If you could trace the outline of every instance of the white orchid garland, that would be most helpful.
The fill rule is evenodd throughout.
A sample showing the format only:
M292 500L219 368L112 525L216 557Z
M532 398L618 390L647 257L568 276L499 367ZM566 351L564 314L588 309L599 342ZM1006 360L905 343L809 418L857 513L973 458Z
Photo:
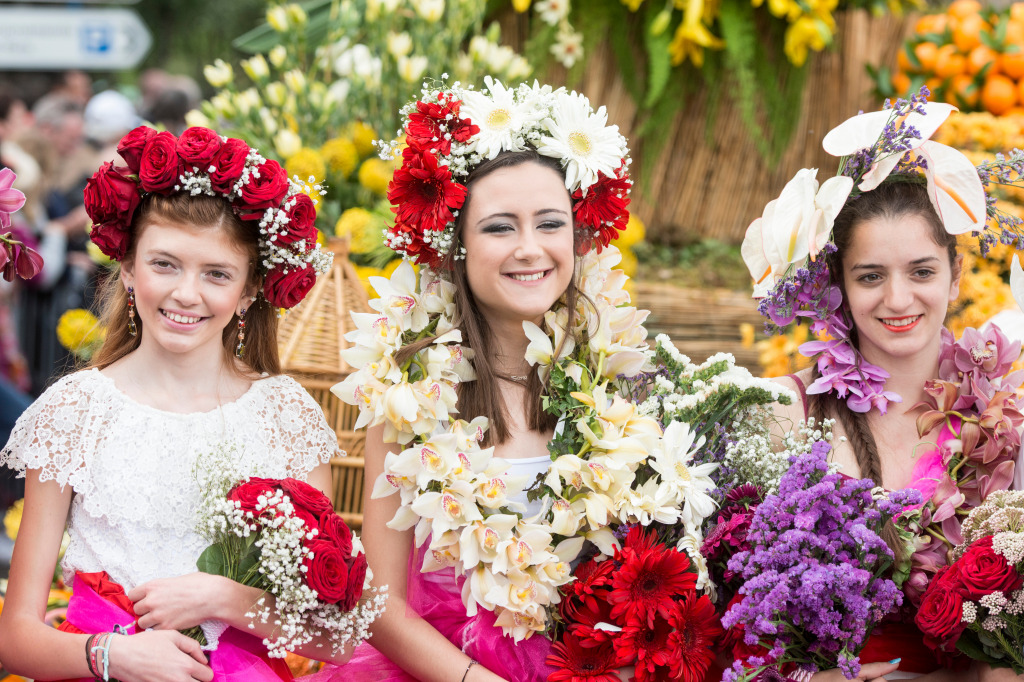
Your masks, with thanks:
M530 343L525 357L547 381L546 409L565 415L562 428L549 447L553 460L546 474L531 489L531 496L542 500L541 512L524 519L522 507L509 499L533 482L509 475L508 461L493 457L493 448L480 448L487 424L483 417L469 422L456 418L456 386L473 379L472 350L461 346L461 332L452 326L454 285L424 267L418 282L411 265L403 263L391 277L370 280L381 297L371 303L374 313L354 314L358 329L345 336L352 344L344 359L360 369L331 390L343 400L362 409L356 428L384 424L386 441L402 444L406 449L385 456L385 473L374 483L373 498L399 493L403 503L388 527L400 530L414 528L417 547L430 539L421 570L431 571L450 566L467 577L462 596L470 616L480 607L497 612L497 624L518 641L548 628L547 608L559 602L558 587L571 580L571 564L589 540L609 556L617 544L611 524L660 522L682 526L698 548L700 523L713 511L711 465L687 467L703 439L697 440L687 424L676 421L666 429L618 391L620 380L654 368L643 325L647 312L633 308L623 287L627 277L614 267L622 257L613 246L580 260L580 289L595 306L580 304L576 337L588 340L586 346L576 347L567 328L568 312L563 306L546 313L543 328L523 322ZM401 365L394 358L403 345L428 337L434 340ZM555 350L566 335L570 336L556 358Z

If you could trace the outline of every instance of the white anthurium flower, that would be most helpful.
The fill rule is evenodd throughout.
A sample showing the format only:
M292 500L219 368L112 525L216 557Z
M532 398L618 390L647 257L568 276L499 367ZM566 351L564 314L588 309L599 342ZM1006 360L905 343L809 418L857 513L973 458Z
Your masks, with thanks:
M571 193L578 188L585 191L598 180L598 172L611 177L619 167L626 152L624 142L616 126L607 126L607 112L603 106L594 112L584 96L573 92L559 94L551 116L542 122L548 134L542 134L537 150L540 154L560 159L566 172L566 187Z
M1021 265L1018 257L1014 257L1011 262L1010 283L1011 292L1020 309L1024 309L1024 269Z
M854 182L847 176L836 176L828 179L819 187L816 177L817 169L801 169L786 185L779 197L766 205L762 217L754 220L748 228L741 246L741 255L757 285L755 296L763 290L765 294L774 285L775 277L783 275L790 265L804 261L808 256L815 257L828 241L835 219L848 197Z
M494 626L502 628L505 634L511 636L516 643L528 638L538 632L544 632L547 628L546 614L539 608L532 609L527 613L523 613L507 608L495 610L497 616Z
M974 164L960 151L941 143L926 141L918 147L914 153L926 161L924 172L927 182L929 197L947 232L954 235L985 230L987 215L986 194Z
M823 139L822 146L827 153L839 157L848 156L873 147L881 136L886 125L892 116L892 110L882 110L855 115L831 130ZM925 114L910 112L900 124L914 127L920 134L920 139L905 141L910 149L915 149L929 139L952 112L958 110L953 105L936 102L928 102L924 104ZM905 154L896 153L876 160L871 169L863 175L858 189L866 192L879 186L893 171Z
M459 539L460 553L462 560L467 567L473 567L480 563L492 563L498 555L503 542L511 538L513 530L518 522L518 517L510 514L495 514L471 524L462 529Z
M530 103L516 101L515 91L507 89L499 82L489 76L485 76L485 85L489 95L479 91L468 90L464 92L460 115L471 120L481 130L467 143L467 152L480 154L484 159L494 159L501 151L520 150L525 148L525 139L522 135L523 127L538 121L543 114Z

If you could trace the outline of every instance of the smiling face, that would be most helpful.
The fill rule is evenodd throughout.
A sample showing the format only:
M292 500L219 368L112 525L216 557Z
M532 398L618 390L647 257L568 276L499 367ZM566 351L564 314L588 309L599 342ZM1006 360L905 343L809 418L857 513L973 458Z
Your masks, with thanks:
M859 347L866 359L883 367L895 360L908 360L923 352L938 352L940 333L949 304L955 300L959 292L960 257L951 267L949 252L934 241L933 229L923 216L915 214L904 214L896 217L884 216L861 222L855 228L849 244L842 251L843 276L846 301L858 333Z
M250 265L247 252L234 241L226 228L220 225L200 227L155 217L140 232L131 259L123 263L121 276L125 287L134 287L137 315L142 323L141 347L149 346L159 352L179 354L208 352L223 354L223 332L237 314L249 304L255 289L249 281Z
M465 268L469 287L481 312L493 327L505 323L519 328L523 320L538 322L564 293L572 280L575 260L572 206L562 177L552 168L530 160L514 166L497 169L471 184L468 207L465 211L461 240L466 252Z

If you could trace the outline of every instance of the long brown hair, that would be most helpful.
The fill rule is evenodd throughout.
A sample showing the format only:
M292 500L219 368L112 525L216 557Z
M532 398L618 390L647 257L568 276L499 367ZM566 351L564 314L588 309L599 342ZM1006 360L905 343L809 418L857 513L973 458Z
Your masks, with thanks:
M957 253L956 237L946 231L928 196L926 185L897 177L886 181L877 188L848 201L836 219L833 230L833 240L838 249L828 256L828 266L832 282L840 287L846 300L842 256L852 241L856 229L865 222L878 219L893 220L910 216L920 216L929 224L933 241L941 248L946 249L951 268L955 268ZM870 478L881 486L881 461L876 442L870 430L866 414L851 411L845 401L828 392L808 396L808 414L820 423L823 418L837 419L842 425L856 458L862 477ZM851 325L851 341L855 347L859 347L856 327ZM820 377L816 364L812 371L812 381Z
M490 426L485 436L485 445L503 444L510 436L510 416L499 389L499 381L510 381L511 376L498 372L494 364L495 350L492 332L485 316L479 308L468 282L465 259L455 257L459 252L473 186L476 181L500 169L535 163L553 170L564 180L564 171L556 160L541 155L531 148L523 151L505 152L478 165L468 176L466 184L469 191L455 223L454 241L457 246L450 250L442 266L451 273L455 291L455 326L461 330L464 343L474 350L474 364L477 380L461 383L458 388L458 404L460 416L468 420L482 415L487 418ZM537 431L554 429L558 417L544 412L541 399L545 386L536 372L530 371L525 385L524 406L528 428ZM577 344L582 343L575 335L579 305L593 305L577 287L578 268L574 268L573 276L560 302L569 312L568 333L555 351L556 357L570 335ZM395 359L401 364L431 343L431 338L403 347ZM574 229L574 249L580 232Z
M134 261L139 235L149 225L157 219L205 230L222 229L247 253L250 265L247 280L250 287L259 292L262 283L256 267L259 258L257 225L250 221L244 221L237 217L226 198L179 193L168 196L148 194L137 209L131 227L131 235L124 261ZM143 321L136 316L137 336L132 336L128 330L128 295L120 277L121 267L119 263L101 285L98 298L101 322L108 331L104 343L91 360L89 367L105 368L138 348L143 334ZM277 311L260 295L246 310L245 364L256 373L280 374L280 363L277 344ZM237 313L223 330L223 343L227 365L235 369L234 355L237 342Z

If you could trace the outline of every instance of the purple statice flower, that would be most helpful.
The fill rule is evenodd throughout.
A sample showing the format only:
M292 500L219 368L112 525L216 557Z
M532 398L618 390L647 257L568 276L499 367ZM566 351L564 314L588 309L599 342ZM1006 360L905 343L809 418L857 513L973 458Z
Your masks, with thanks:
M781 333L782 329L790 324L798 318L823 319L841 305L842 299L840 289L831 283L826 260L826 256L836 251L835 245L829 241L822 249L816 258L805 267L799 268L790 275L779 281L768 295L761 300L758 310L766 319L765 330L767 334Z
M754 513L746 538L751 549L735 553L727 567L743 577L739 593L746 596L723 616L723 627L743 626L745 644L767 648L766 660L777 666L793 664L810 671L838 667L850 679L860 671L858 654L874 625L902 604L902 593L888 576L894 555L879 534L884 524L902 511L905 504L921 502L917 490L899 491L875 501L872 480L852 479L830 472L827 458L831 446L819 440L806 455L791 458L791 467L780 481L778 494L767 496ZM752 678L764 664L751 659L739 661L722 679L731 682Z

